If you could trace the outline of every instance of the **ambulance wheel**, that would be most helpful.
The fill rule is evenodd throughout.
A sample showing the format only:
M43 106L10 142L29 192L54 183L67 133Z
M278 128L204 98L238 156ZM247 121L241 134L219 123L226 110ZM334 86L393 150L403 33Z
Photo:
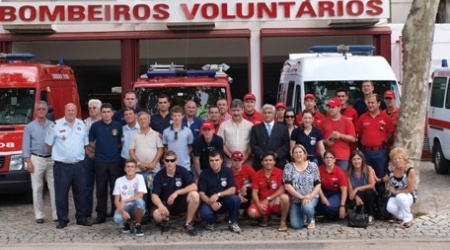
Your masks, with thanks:
M444 174L448 174L450 169L450 164L449 160L445 159L444 155L443 153L439 142L437 142L434 144L433 151L433 160L435 168L436 173L444 175Z

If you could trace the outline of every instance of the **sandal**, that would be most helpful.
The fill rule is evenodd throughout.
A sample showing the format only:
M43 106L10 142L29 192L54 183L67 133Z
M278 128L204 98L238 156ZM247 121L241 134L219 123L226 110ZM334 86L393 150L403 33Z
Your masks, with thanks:
M279 232L286 232L288 229L287 225L285 224L281 224L278 229Z
M405 229L408 228L409 228L413 225L413 221L412 220L408 222L401 223L401 227Z
M389 222L390 223L402 224L400 223L403 221L397 218L393 219L390 219Z

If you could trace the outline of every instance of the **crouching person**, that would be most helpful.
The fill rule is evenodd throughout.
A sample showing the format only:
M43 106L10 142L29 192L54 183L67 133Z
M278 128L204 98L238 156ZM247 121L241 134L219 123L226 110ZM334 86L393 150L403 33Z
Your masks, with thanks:
M263 227L268 226L269 218L269 214L277 214L281 212L281 219L278 231L287 231L286 221L289 209L289 197L285 193L284 185L282 181L283 171L275 166L276 160L275 152L267 152L262 157L261 161L263 168L256 172L254 180L252 184L252 198L253 202L248 209L248 213L251 218L261 218L259 225Z
M169 230L169 221L170 215L175 215L187 212L184 228L187 233L192 236L197 235L197 231L193 225L193 219L198 208L199 204L199 195L197 191L197 187L191 174L187 169L177 164L177 157L174 151L168 150L164 156L165 168L161 169L155 176L153 182L152 201L155 206L153 213L153 217L157 223L160 223L161 229L164 232Z
M137 163L133 160L127 160L125 163L125 176L116 179L113 193L115 206L117 207L113 219L116 224L123 226L122 233L129 233L131 230L131 225L134 219L135 223L134 227L135 231L135 235L139 237L144 235L141 225L143 215L145 211L145 203L143 199L144 194L147 193L146 184L142 175L137 175Z
M204 170L201 174L198 181L198 186L200 197L202 202L199 209L200 214L202 219L206 221L206 230L213 230L216 228L217 214L220 213L229 212L229 230L235 233L241 233L241 230L237 222L239 213L240 197L235 194L235 183L232 171L227 167L223 165L223 156L217 150L210 152L209 161L210 168Z

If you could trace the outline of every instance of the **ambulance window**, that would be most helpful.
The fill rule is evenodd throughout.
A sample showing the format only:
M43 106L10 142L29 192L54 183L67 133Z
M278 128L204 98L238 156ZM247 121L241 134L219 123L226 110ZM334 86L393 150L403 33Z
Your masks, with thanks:
M297 85L295 91L296 94L295 95L294 109L296 113L301 112L303 108L302 109L301 94L301 89L300 85Z
M294 90L295 83L294 81L290 81L288 84L288 87L286 99L286 104L288 107L292 107L294 105L292 105L293 103L292 102Z
M433 79L433 83L431 92L430 105L431 107L435 107L442 108L444 103L445 92L447 85L447 78L445 77L436 77ZM447 96L447 103L449 98Z

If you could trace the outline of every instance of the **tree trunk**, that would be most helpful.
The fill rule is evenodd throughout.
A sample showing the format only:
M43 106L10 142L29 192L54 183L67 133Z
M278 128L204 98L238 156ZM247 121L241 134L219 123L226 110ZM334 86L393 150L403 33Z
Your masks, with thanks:
M420 162L423 144L428 92L428 84L431 56L434 34L434 26L439 0L414 0L402 32L403 46L403 60L404 64L403 75L403 83L400 110L401 110L395 137L395 146L399 146L406 149L411 160L411 167L418 167Z

